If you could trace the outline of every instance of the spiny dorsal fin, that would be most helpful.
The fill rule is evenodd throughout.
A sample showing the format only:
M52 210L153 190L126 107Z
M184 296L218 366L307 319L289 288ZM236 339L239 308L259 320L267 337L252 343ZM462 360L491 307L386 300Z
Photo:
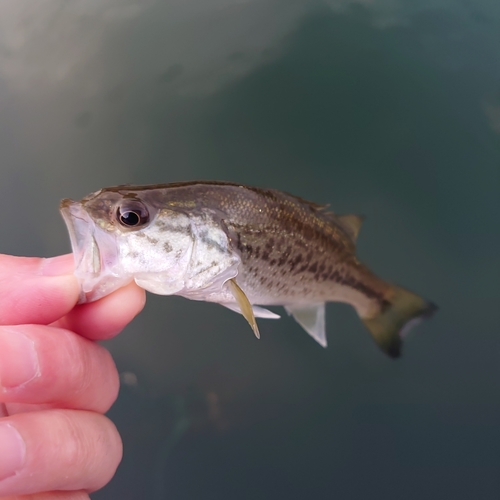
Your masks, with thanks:
M356 242L358 234L365 217L357 215L351 214L347 214L345 215L336 215L338 221L342 227L351 237L354 243Z

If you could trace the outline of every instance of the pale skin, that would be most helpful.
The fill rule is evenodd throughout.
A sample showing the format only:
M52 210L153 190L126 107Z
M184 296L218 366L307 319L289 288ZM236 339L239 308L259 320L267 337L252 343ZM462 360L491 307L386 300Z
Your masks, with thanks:
M110 481L122 457L122 442L114 425L104 414L117 398L119 384L118 371L108 351L94 341L112 338L123 329L145 305L145 292L133 283L96 302L77 306L79 287L72 274L73 260L71 254L51 259L25 258L0 255L0 498L40 500L89 500L89 493L100 488Z

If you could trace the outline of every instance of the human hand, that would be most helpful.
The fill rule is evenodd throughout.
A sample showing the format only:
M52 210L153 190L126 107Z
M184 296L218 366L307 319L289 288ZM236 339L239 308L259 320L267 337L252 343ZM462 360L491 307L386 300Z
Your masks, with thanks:
M96 302L76 306L80 287L72 274L73 260L71 254L51 259L25 258L0 255L0 497L14 498L76 500L88 499L88 493L102 487L111 479L122 457L121 440L113 423L103 415L117 398L119 384L118 373L109 352L93 340L112 338L142 309L145 301L145 292L133 283Z

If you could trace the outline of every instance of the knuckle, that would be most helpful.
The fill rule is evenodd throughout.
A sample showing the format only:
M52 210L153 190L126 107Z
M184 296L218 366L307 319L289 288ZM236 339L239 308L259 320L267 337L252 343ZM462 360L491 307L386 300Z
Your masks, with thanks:
M68 470L78 471L79 475L85 478L85 484L80 485L85 489L90 490L98 489L107 484L114 474L122 456L122 443L115 426L107 417L95 413L70 410L55 411L55 423L61 430L60 437L61 437L59 462Z
M68 339L68 353L72 363L65 363L69 372L65 382L70 385L68 394L73 404L81 408L103 412L107 411L118 395L119 385L118 375L111 355L105 348L91 341L78 336L72 332L66 331Z

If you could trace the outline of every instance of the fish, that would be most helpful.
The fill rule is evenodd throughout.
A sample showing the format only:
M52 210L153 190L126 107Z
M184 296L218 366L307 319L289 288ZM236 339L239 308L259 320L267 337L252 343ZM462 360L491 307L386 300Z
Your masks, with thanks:
M260 334L256 318L276 319L281 316L266 307L281 306L322 346L326 348L325 303L330 302L347 303L353 307L379 347L392 359L401 356L403 339L416 322L431 316L438 309L435 304L404 288L384 281L356 258L356 240L363 220L361 216L335 214L325 205L318 204L281 191L221 181L192 181L176 183L138 186L122 185L102 189L77 201L65 199L60 202L60 211L68 229L75 261L75 273L80 285L80 303L95 301L132 282L154 294L177 295L194 300L217 303L244 316L258 339Z

